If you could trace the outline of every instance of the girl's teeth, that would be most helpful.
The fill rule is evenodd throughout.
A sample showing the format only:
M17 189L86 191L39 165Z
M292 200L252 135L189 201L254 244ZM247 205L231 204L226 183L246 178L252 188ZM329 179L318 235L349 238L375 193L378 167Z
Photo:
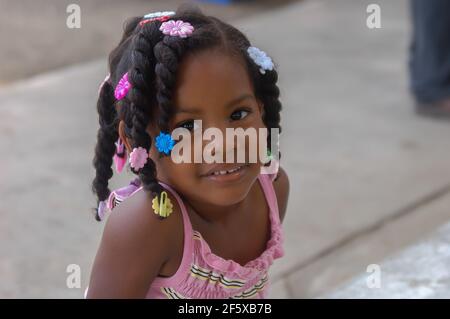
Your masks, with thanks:
M240 169L242 168L240 167L230 170L226 171L227 170L223 171L217 171L212 174L214 175L223 175L232 173L239 170Z

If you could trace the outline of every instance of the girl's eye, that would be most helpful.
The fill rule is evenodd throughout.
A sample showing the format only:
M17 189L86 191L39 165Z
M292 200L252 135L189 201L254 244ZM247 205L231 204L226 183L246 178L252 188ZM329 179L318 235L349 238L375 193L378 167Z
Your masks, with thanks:
M185 128L191 131L196 129L198 128L198 124L194 123L194 120L190 120L186 121L178 125L177 127L180 127Z
M231 119L234 120L240 120L245 118L250 112L246 110L240 110L233 112L231 115Z

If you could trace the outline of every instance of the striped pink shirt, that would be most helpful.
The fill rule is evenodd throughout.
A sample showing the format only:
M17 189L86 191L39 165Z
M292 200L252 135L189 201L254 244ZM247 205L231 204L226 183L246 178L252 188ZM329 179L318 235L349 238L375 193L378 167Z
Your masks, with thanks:
M199 232L193 229L185 205L179 196L170 186L160 182L163 187L172 193L178 202L182 212L184 227L184 249L181 263L175 274L170 277L156 277L149 288L146 298L167 298L171 299L190 298L200 299L213 298L267 298L269 282L268 271L274 260L284 255L283 244L283 237L276 196L272 182L276 174L259 174L258 179L261 184L269 209L271 228L271 236L264 251L260 256L244 265L238 263L232 260L227 260L211 252L210 247ZM112 208L129 196L143 188L138 178L127 186L111 193L107 205Z

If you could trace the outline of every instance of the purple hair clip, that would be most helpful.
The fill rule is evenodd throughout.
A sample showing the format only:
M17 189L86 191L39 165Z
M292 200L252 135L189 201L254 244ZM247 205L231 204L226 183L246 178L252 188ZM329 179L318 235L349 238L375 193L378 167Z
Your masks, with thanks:
M128 73L125 73L119 81L115 89L114 95L117 100L120 100L124 98L127 94L131 87L131 85L128 80Z

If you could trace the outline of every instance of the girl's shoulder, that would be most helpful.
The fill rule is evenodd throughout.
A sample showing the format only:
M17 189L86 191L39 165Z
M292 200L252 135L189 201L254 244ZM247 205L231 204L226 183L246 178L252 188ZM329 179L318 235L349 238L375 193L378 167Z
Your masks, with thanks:
M94 277L100 280L104 278L114 278L114 282L99 282L90 284L90 289L96 286L100 287L98 291L134 291L136 295L145 293L151 283L165 265L178 251L183 242L183 220L180 207L177 201L170 192L167 192L170 200L173 204L173 212L167 218L162 219L154 213L152 206L152 197L141 188L113 208L106 222L93 270Z
M167 217L163 219L156 215L152 206L152 201L154 197L150 195L141 188L124 200L112 210L104 230L108 230L112 232L114 236L125 237L132 245L137 245L150 248L148 250L151 254L161 246L165 256L170 254L170 249L173 245L172 244L176 239L175 234L183 234L183 220L180 206L176 199L171 192L166 192L173 205L173 212Z
M108 221L112 220L112 222L138 228L143 227L157 227L162 230L169 229L174 222L181 217L181 208L177 200L171 192L166 192L173 206L173 213L165 218L161 218L153 211L152 202L155 196L151 196L140 187L132 195L127 197L114 207L111 212Z

